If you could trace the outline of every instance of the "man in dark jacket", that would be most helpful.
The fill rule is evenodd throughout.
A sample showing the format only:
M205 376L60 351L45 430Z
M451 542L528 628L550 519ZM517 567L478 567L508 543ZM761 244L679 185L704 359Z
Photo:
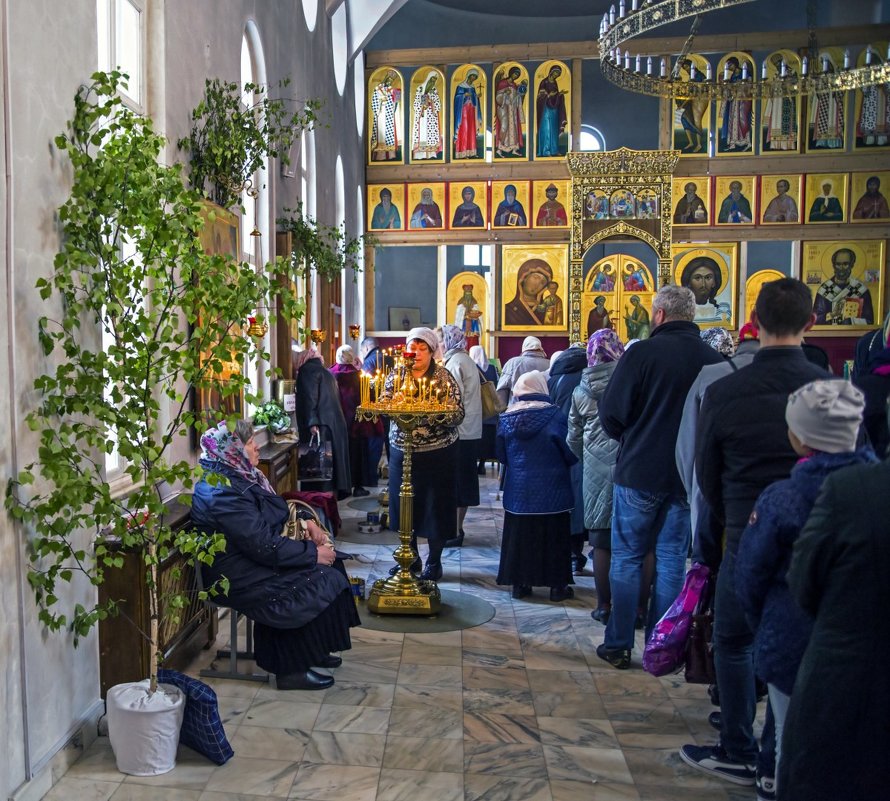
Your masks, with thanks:
M693 767L740 785L753 785L756 778L771 785L772 776L755 776L758 748L753 733L756 699L753 653L754 636L735 593L735 561L740 538L759 494L771 483L788 477L797 457L788 439L785 412L788 395L813 380L831 378L826 371L807 360L800 346L804 334L814 323L811 297L806 285L795 279L785 278L763 284L751 320L759 327L761 347L750 365L712 384L705 392L696 434L695 469L704 499L725 527L725 543L715 596L715 664L721 704L721 737L718 746L684 745L680 750L681 758ZM702 552L720 554L720 543L702 543ZM761 765L773 763L771 755Z
M656 583L647 626L649 631L676 598L683 584L690 537L689 507L677 468L674 453L685 397L703 366L723 361L723 357L701 340L698 326L694 324L695 298L690 289L670 284L661 288L652 302L652 334L625 353L616 366L599 406L599 417L606 434L621 442L614 477L611 568L612 610L603 643L597 649L597 655L620 670L629 668L639 596L641 566L646 553L654 549L656 556Z

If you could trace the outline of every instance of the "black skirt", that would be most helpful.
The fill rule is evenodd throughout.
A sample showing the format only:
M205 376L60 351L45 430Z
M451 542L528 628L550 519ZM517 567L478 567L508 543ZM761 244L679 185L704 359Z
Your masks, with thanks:
M482 430L483 432L480 447L479 459L487 461L497 461L496 446L497 418L495 418L494 424L483 423Z
M456 479L458 443L454 442L447 447L426 451L412 453L412 480L414 496L413 509L413 529L417 536L425 538L432 542L443 542L457 535L457 516ZM391 447L389 463L389 504L390 528L397 531L400 523L400 502L399 491L402 479L404 453L398 447Z
M561 587L574 583L571 564L570 512L534 515L520 515L505 511L499 570L497 578L497 584L557 587Z
M356 608L355 597L350 589L346 589L314 619L298 629L280 629L254 623L254 650L256 663L262 669L276 675L283 675L305 671L314 666L319 666L325 657L332 652L351 649L350 627L360 625L360 619Z
M481 439L467 440L459 439L458 443L456 503L458 507L468 507L480 505L478 466Z

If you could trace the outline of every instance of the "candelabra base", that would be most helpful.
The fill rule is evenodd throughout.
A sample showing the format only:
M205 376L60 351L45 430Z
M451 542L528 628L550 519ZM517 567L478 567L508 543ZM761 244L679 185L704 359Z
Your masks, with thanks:
M424 615L429 616L437 615L441 608L441 593L435 582L416 580L408 571L404 571L390 578L377 580L370 591L367 605L370 612L377 614Z

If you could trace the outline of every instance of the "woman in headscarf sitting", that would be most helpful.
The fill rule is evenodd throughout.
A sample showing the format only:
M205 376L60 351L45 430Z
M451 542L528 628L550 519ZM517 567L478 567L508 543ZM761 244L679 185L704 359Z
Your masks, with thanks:
M513 387L514 403L501 415L497 435L498 455L506 470L503 505L505 511L499 570L496 583L512 585L512 597L518 599L531 595L533 586L550 586L550 601L559 602L573 597L570 538L570 515L574 501L568 468L578 461L566 444L567 426L559 408L551 403L547 385L540 371L532 371L522 375Z
M496 415L483 420L483 429L478 467L478 475L486 475L485 462L496 460L495 441L498 419ZM499 377L495 365L491 364L482 345L474 345L469 349L469 354L479 369L482 377L496 387Z
M213 601L241 612L254 621L254 648L257 665L276 676L278 690L323 689L333 684L333 677L313 671L313 667L335 668L341 664L341 658L331 653L351 648L349 628L360 623L348 580L333 548L328 545L326 532L311 521L305 524L309 540L294 540L281 535L289 515L288 504L273 492L265 476L252 463L250 454L256 450L249 427L241 426L241 436L229 432L224 421L201 437L203 478L195 487L191 510L192 522L206 533L221 533L226 539L226 551L216 554L212 565L202 565L203 580L208 587L225 578L229 583L228 594L215 596Z
M440 344L435 333L427 327L417 327L410 330L406 336L406 351L414 353L413 376L418 382L425 378L428 384L434 381L442 396L460 409L460 414L451 423L427 423L414 428L412 464L414 498L412 547L418 555L411 567L413 573L420 571L422 564L417 548L416 535L428 538L429 556L420 578L435 581L442 577L441 555L446 541L457 536L457 502L456 489L458 436L457 427L463 420L463 407L461 394L457 384L446 368L437 364L432 357ZM392 525L397 525L400 518L400 503L399 492L402 479L405 432L393 423L390 427L389 498L389 517ZM385 380L382 399L391 399L394 393L395 374L391 372ZM400 569L396 565L390 572L395 573Z
M322 442L330 440L333 460L333 481L315 485L316 490L335 490L339 499L347 497L352 486L347 425L340 403L337 381L325 368L321 354L313 346L303 351L292 353L292 365L296 382L296 416L301 443L308 443L313 436L318 436Z

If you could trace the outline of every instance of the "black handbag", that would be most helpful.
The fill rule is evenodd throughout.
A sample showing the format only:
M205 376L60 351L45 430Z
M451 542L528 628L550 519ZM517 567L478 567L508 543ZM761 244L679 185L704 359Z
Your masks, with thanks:
M712 639L714 622L713 597L716 584L716 573L712 573L693 616L685 656L685 682L695 684L716 684L716 677Z
M332 449L330 441L322 440L319 433L313 433L308 444L300 444L298 454L298 480L303 481L327 481L333 479L333 464Z

